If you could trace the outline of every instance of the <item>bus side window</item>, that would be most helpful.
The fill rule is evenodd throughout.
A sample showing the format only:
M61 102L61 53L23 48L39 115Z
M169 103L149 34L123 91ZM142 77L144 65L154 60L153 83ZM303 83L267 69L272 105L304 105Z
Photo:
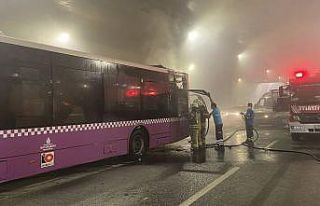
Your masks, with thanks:
M143 116L146 118L158 118L169 117L169 89L168 74L164 73L155 72L149 71L144 71L141 73L142 89L141 93L142 97L142 102Z
M176 93L177 97L177 107L178 105L177 112L177 116L181 117L187 115L189 111L188 104L188 98L189 96L187 91L186 91L188 88L188 84L187 77L185 74L177 73L175 77L175 80L177 85L177 89Z
M117 67L118 68L116 81L113 86L114 91L115 89L116 94L113 98L116 103L114 108L112 108L111 114L118 120L130 120L139 119L141 116L141 95L140 97L141 89L140 74L140 70L135 68L123 65L118 64Z
M43 51L37 51L27 48L23 48L11 45L6 48L1 46L1 49L6 49L6 53L0 51L1 55L0 66L1 64L0 77L0 114L1 118L0 123L0 129L10 129L46 126L50 124L52 119L51 112L52 105L51 102L51 90L49 82L50 76L50 70L48 53Z
M55 124L61 125L70 124L76 124L98 122L102 121L102 109L103 105L102 92L102 78L100 70L92 71L85 71L86 68L82 68L83 70L75 68L70 68L62 66L55 65L53 73L54 91L55 113ZM84 64L85 66L89 64Z
M106 121L115 121L119 120L116 109L117 107L117 98L115 98L117 95L117 81L118 69L116 64L113 64L109 63L105 65L103 65L103 75L104 95L104 111L103 120Z

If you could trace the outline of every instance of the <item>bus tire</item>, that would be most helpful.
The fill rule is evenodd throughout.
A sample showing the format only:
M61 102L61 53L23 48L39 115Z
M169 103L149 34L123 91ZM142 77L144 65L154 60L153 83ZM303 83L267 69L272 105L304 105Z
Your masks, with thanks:
M131 157L140 161L143 156L145 156L147 149L147 137L148 139L147 133L140 129L137 129L132 133L130 138L129 153L130 157Z
M300 140L300 136L301 135L295 133L291 134L291 137L293 141L299 141Z

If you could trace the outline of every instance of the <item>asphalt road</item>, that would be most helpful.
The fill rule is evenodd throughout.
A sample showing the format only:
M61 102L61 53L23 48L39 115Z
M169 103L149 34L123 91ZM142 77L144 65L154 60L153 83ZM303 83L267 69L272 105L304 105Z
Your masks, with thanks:
M270 152L251 149L245 146L241 146L230 149L226 149L224 153L218 152L213 149L206 149L206 162L201 164L192 163L189 143L187 139L182 141L151 152L147 157L144 163L140 164L129 161L124 157L93 163L34 177L2 184L0 190L0 205L22 205L26 206L45 205L319 205L320 199L320 164L309 156L298 154ZM315 138L306 139L300 142L292 142L286 129L275 129L275 127L259 129L260 138L254 145L276 148L291 149L310 152L320 157L320 142ZM227 143L232 145L244 141L244 133L239 133ZM241 124L226 124L224 129L227 136ZM211 131L206 141L212 143L214 139Z

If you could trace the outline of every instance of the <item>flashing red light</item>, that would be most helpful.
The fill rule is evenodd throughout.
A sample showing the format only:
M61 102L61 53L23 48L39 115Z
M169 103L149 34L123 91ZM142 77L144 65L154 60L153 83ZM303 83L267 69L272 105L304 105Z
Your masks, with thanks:
M303 72L296 72L295 75L296 78L299 79L304 77L305 73Z
M128 91L127 89L126 96L129 97L135 97L139 95L139 91L136 89L129 89Z
M297 70L294 72L292 72L292 75L290 79L290 84L309 84L320 83L320 68L311 68L309 69L301 69Z

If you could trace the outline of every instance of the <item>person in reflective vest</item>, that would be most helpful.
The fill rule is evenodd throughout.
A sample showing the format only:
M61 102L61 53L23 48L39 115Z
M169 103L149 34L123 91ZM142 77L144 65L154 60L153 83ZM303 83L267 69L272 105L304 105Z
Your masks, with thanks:
M223 123L220 110L217 106L217 104L213 102L211 105L213 112L212 110L212 114L215 125L216 142L217 146L216 149L222 150L224 149L223 132Z

